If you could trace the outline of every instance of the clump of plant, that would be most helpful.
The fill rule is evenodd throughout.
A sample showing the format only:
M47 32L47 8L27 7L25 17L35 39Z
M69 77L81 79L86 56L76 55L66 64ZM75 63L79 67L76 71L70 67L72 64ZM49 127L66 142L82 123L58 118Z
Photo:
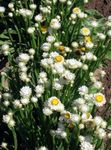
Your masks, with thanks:
M101 81L105 74L104 70L100 70L100 77L96 78L94 73L97 68L102 65L103 62L107 53L110 49L111 43L110 36L111 38L111 17L109 16L107 20L103 18L98 19L98 17L91 15L90 11L85 10L84 5L87 1L79 0L46 0L36 1L30 0L18 1L14 0L8 4L8 8L0 7L0 15L4 28L0 36L1 55L2 54L8 58L8 66L1 73L1 81L0 85L1 92L0 96L1 102L0 110L1 114L1 121L7 124L9 136L13 136L14 141L13 144L8 143L4 137L0 147L6 149L10 148L15 150L19 149L48 150L97 150L101 149L105 150L106 146L103 141L107 138L111 139L110 126L110 120L106 120L96 114L96 111L105 106L107 100L104 95L103 89L104 89L103 85Z

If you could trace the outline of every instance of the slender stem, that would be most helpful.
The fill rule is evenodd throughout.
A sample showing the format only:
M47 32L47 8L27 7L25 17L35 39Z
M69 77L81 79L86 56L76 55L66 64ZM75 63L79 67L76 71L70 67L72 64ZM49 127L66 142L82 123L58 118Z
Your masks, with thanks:
M14 142L14 150L17 150L18 145L17 141L17 137L16 133L14 129L11 129L12 131Z

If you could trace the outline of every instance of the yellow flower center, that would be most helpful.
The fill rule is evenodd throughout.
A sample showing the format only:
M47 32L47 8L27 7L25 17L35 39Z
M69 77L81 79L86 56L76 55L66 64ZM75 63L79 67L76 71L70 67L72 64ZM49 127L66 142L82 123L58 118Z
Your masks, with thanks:
M41 30L43 33L48 31L47 30L47 29L44 25L42 28L41 26Z
M64 116L66 119L70 119L71 118L71 114L68 112L67 113L66 112Z
M96 94L95 99L97 102L102 102L104 99L105 98L101 95L97 95Z
M88 119L90 118L90 113L86 113L87 120Z
M86 48L85 47L81 47L80 51L81 50L82 51L86 51Z
M82 32L83 30L83 33L89 33L89 29L87 28L83 28Z
M64 58L60 55L57 55L55 58L56 63L57 62L61 62L63 59Z
M54 105L58 105L59 104L59 100L57 98L53 98L55 99L52 99L51 104Z
M65 49L66 48L62 45L58 47L58 50L63 52Z
M78 14L81 12L80 8L77 7L73 9L73 13Z
M88 43L92 41L90 36L86 36L85 38L85 42L89 42Z

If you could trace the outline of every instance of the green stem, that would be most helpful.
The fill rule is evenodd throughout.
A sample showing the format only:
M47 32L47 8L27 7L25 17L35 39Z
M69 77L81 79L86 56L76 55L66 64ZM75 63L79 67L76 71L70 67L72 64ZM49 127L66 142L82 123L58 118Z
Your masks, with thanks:
M14 142L14 150L17 150L18 145L17 142L17 137L16 133L14 129L11 129L12 131Z

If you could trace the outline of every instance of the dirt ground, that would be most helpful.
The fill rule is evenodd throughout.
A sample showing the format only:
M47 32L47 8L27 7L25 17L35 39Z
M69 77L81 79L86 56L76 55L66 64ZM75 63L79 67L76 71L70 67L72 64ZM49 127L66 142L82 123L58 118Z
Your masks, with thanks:
M111 0L92 0L91 2L87 4L86 8L92 9L92 8L97 10L101 13L106 17L110 15L111 15Z

